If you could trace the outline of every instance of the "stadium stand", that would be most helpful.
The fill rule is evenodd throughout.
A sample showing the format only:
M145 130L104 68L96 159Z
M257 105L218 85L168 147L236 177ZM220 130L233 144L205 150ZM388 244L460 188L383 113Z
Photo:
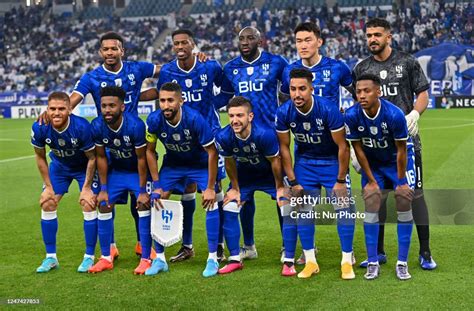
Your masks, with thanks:
M321 52L331 57L345 60L352 67L362 58L367 56L363 29L367 19L373 17L385 17L393 27L393 46L410 53L445 42L470 45L474 44L473 22L474 8L470 1L456 6L440 1L428 0L416 3L411 7L399 8L385 0L341 0L332 8L327 6L324 0L266 0L261 9L255 7L252 0L236 1L237 4L208 5L206 0L199 0L191 6L190 15L176 18L176 27L190 28L195 34L200 50L223 63L238 55L236 35L243 27L250 25L258 27L262 32L264 39L263 48L277 54L281 54L291 61L297 59L292 30L299 22L310 20L316 22L322 30L325 42ZM2 24L1 41L0 91L17 90L49 91L55 89L71 90L78 77L88 70L96 66L100 60L97 55L98 36L105 31L114 30L126 37L126 53L128 59L137 60L147 59L157 63L165 63L173 58L170 38L166 38L163 44L156 48L152 48L160 33L167 27L166 22L151 20L146 17L168 15L172 12L178 13L182 6L181 1L155 0L132 0L120 15L110 7L88 8L72 17L56 18L50 14L50 7L41 6L13 9L0 19ZM121 17L145 17L139 21L124 21ZM382 9L388 6L392 9Z

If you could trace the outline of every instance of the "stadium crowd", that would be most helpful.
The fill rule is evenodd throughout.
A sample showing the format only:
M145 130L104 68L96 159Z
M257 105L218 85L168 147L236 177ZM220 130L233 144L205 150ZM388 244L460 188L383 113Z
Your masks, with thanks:
M264 35L264 49L283 56L292 61L298 59L294 47L292 30L300 21L312 20L320 26L325 40L321 53L330 57L344 60L351 68L361 59L367 56L363 29L367 19L373 17L386 17L393 27L393 47L412 53L448 41L463 44L474 44L473 24L474 6L470 3L466 4L461 12L460 7L446 6L443 1L429 0L415 3L413 7L399 8L393 7L392 11L382 11L378 7L374 10L364 8L348 12L340 9L337 5L332 8L324 6L317 8L313 7L289 8L285 10L251 9L245 10L221 12L217 9L210 14L178 18L176 26L190 29L195 32L200 50L223 63L238 55L236 33L247 25L258 27ZM152 47L159 34L166 26L165 22L159 22L146 19L136 22L124 21L117 17L111 17L107 20L84 20L80 18L56 18L49 13L48 7L39 6L27 9L21 8L12 10L5 15L3 22L4 45L1 54L0 79L0 91L21 91L28 90L49 91L55 89L71 90L78 78L85 72L93 68L100 60L97 54L98 42L98 34L111 30L121 33L126 40L126 57L130 60L150 59L157 63L165 63L173 58L170 38L159 48L154 51Z

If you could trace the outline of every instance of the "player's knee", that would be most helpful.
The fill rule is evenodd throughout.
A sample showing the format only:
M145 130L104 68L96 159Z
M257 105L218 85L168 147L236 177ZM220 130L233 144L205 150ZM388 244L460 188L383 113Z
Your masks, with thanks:
M397 189L395 192L395 197L396 207L397 211L401 212L405 212L411 210L411 204L413 200L414 194L413 190L411 189Z
M138 213L139 212L143 212L148 211L150 210L150 206L145 204L138 203L137 206Z
M113 205L108 205L104 204L106 205L99 205L99 213L103 214L107 213L111 213L113 209Z
M161 196L161 199L169 199L171 195L171 191L166 191L168 192L163 192Z
M85 202L85 200L82 200L81 205L83 211L86 212L92 212L96 210L95 206L88 204L90 203Z
M414 193L414 198L413 198L414 200L419 199L424 197L424 194L423 189L419 188L415 188Z
M51 199L46 201L41 204L41 209L46 212L52 212L57 210L57 203L53 200Z
M397 220L400 222L412 222L413 220L413 216L411 208L410 210L406 211L397 211Z
M379 190L376 190L372 191L364 191L363 193L363 197L365 205L365 211L371 213L378 213L378 210L379 212L382 201L382 194Z

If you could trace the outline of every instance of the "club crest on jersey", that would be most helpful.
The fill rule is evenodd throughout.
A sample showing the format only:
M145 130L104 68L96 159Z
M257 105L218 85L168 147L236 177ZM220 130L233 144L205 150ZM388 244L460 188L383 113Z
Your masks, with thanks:
M190 130L188 129L184 129L183 131L185 135L185 139L187 140L191 140L192 138L190 134Z
M323 120L319 118L316 118L316 122L318 127L319 132L320 131L324 130Z
M250 148L248 145L243 147L243 151L247 153L250 153Z
M121 141L118 139L114 139L113 143L114 143L115 146L119 147L121 145Z
M351 134L349 126L346 124L345 125L345 130L347 135L350 135Z
M374 126L372 126L368 129L370 129L370 133L374 135L377 135L378 131L378 128Z
M122 79L118 78L120 79L115 79L114 82L115 82L115 86L120 87L122 86Z
M131 145L130 141L130 137L128 136L123 136L123 139L128 147L129 146Z
M208 82L207 81L207 74L201 74L200 77L202 86L207 86Z
M185 82L186 87L190 88L191 86L192 88L192 79L186 79Z
M176 133L172 135L173 139L176 141L180 141L181 139L181 137L179 133Z
M71 138L71 142L74 147L77 146L78 142L78 139L76 138Z
M255 143L252 142L250 145L250 146L252 149L252 150L254 153L257 152L256 146Z
M382 70L381 72L380 70L380 78L382 79L386 79L388 74L386 70Z
M397 78L401 78L403 77L402 70L403 72L403 67L402 65L399 65L395 66L395 69L397 73L396 76Z
M252 67L247 67L246 70L248 75L252 75L254 72L254 68Z
M309 131L311 128L311 124L308 122L303 122L303 128L307 131Z
M132 86L136 84L135 77L133 73L132 74L128 74L128 77L130 81L130 83Z
M263 73L264 75L268 75L269 73L269 69L270 65L268 64L262 64Z
M359 126L358 129L361 133L363 131L366 129L362 126Z
M45 142L48 144L52 143L51 142L51 139L50 138L46 138Z
M386 134L388 133L388 127L386 122L383 122L381 123L382 131L385 135Z
M60 138L59 140L58 138L58 144L61 146L65 146L66 143L64 142L66 141Z
M324 76L323 80L324 82L328 82L330 81L331 71L329 70L323 70L323 78Z

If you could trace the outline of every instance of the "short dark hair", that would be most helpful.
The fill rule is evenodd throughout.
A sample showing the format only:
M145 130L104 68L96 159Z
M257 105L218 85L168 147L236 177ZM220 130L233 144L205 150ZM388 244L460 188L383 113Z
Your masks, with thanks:
M229 100L229 102L226 107L227 108L227 112L230 108L235 107L240 107L242 106L247 107L249 112L251 112L253 108L253 107L249 99L245 97L241 96L236 96Z
M379 27L383 27L385 30L390 31L391 29L390 23L386 20L381 18L373 18L368 21L365 26L366 30L368 28Z
M118 33L110 31L102 35L100 39L100 43L101 45L104 40L117 40L121 42L123 48L124 44L124 41L122 37Z
M298 68L296 69L292 69L290 72L290 80L294 78L303 78L307 79L308 82L312 84L313 76L312 72L309 70L305 68Z
M48 102L52 100L62 100L66 102L68 104L70 103L70 99L68 94L64 92L56 91L51 93L50 93L48 97Z
M194 39L194 35L192 31L188 29L178 29L174 31L173 31L171 35L172 39L173 38L177 35L181 34L185 34L189 36L192 39Z
M181 86L178 83L174 82L169 82L165 83L161 86L160 91L166 91L175 92L179 94L181 97L182 90Z
M107 86L102 88L101 87L100 95L101 97L108 96L118 97L122 103L123 102L124 102L126 94L126 93L121 87L115 86Z
M379 86L381 85L381 81L379 77L377 75L371 74L365 73L367 74L363 74L358 77L357 78L356 80L357 82L363 80L370 80L374 82L377 86Z
M321 38L321 31L320 29L315 23L311 22L304 22L299 24L298 24L294 30L294 35L301 31L313 32L316 36L316 37Z

